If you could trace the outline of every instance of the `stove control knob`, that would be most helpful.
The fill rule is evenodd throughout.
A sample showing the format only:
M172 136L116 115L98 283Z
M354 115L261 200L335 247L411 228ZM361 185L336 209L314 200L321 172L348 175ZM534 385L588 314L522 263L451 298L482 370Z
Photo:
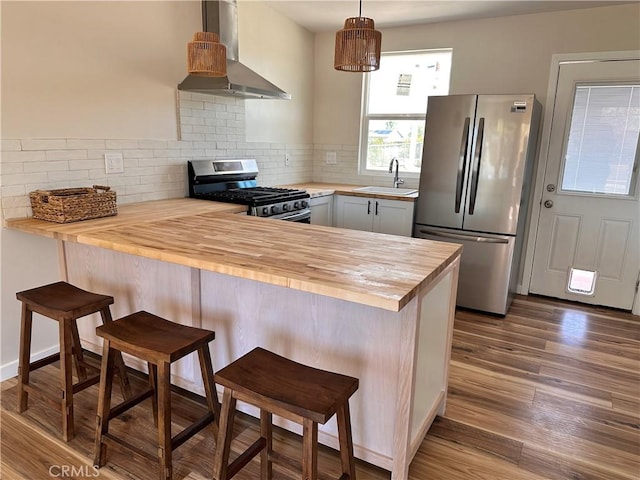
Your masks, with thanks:
M269 214L269 210L268 207L263 207L262 209L262 213L263 215L267 215Z
M288 211L289 209L289 205L285 203L282 207L283 211Z
M293 205L294 209L299 209L300 207L300 203L296 201Z
M301 202L302 208L306 208L308 206L308 202L305 200L304 200Z
M279 213L279 207L274 205L275 206L271 206L271 214L275 214Z

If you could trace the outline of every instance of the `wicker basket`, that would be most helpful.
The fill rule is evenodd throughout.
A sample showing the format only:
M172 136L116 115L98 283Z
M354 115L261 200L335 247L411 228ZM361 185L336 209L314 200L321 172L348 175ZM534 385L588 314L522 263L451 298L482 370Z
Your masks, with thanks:
M34 218L59 223L66 223L108 216L113 216L117 214L116 195L115 191L110 191L110 187L94 185L93 188L73 188L50 190L37 190L30 193L30 200Z

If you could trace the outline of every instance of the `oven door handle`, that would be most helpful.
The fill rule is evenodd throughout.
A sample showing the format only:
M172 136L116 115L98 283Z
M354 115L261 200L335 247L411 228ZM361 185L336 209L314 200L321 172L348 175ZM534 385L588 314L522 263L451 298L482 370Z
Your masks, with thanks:
M266 218L270 218L289 221L294 221L303 220L309 218L311 213L310 209L306 209L306 210L295 212L288 215L277 215L270 217L264 217Z

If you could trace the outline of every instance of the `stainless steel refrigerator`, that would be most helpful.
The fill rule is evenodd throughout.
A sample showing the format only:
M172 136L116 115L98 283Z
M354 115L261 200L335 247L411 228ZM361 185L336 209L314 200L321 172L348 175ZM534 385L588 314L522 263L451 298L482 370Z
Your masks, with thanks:
M414 237L463 244L457 299L457 305L505 316L515 292L525 227L540 114L540 107L533 94L521 95L458 95L430 97L428 101L419 192L415 216Z

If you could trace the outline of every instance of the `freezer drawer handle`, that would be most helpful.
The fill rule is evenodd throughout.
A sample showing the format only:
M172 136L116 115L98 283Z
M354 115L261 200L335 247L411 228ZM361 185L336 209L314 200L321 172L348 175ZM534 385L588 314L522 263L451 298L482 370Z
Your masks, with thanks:
M470 117L466 117L465 120L461 142L456 185L455 209L455 213L460 213L460 211L464 180L464 175L468 150L468 140L470 124Z
M421 229L420 233L429 235L458 240L471 241L479 243L509 244L509 240L507 239L495 238L461 235L450 233L441 232Z
M471 190L470 193L469 207L468 211L470 216L474 214L479 178L479 174L482 152L484 124L486 119L480 117L479 121L474 154L474 161L472 165Z

